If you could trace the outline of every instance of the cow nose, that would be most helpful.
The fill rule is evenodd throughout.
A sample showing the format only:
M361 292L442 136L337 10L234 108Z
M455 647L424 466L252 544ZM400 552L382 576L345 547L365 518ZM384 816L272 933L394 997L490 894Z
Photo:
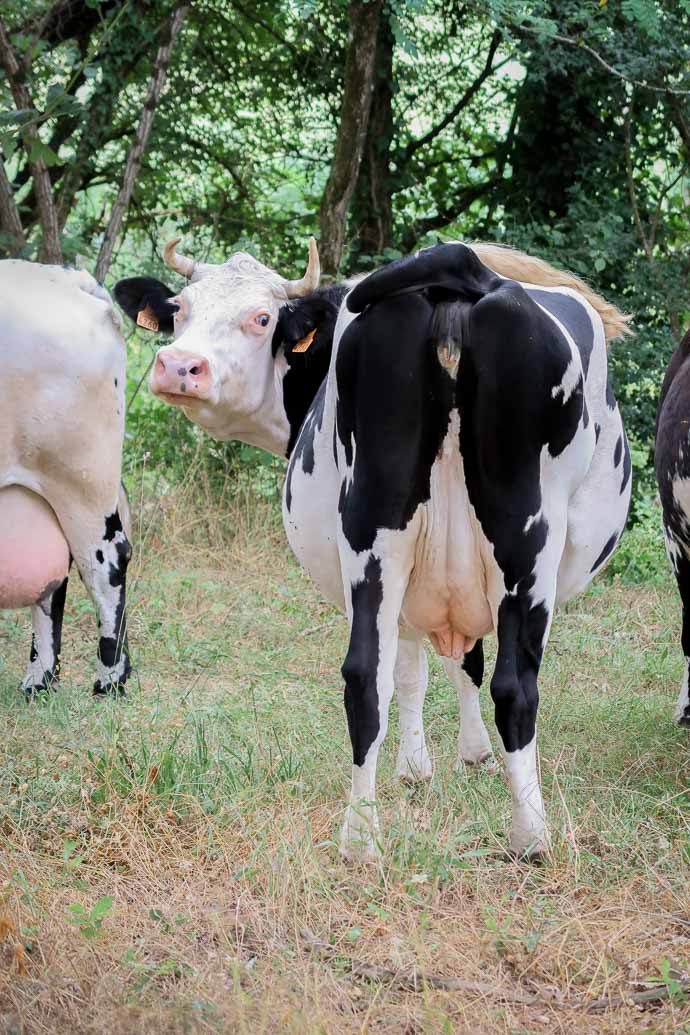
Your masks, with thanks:
M174 349L162 349L157 354L151 379L151 389L156 394L177 395L203 399L210 397L211 375L208 360L201 356Z

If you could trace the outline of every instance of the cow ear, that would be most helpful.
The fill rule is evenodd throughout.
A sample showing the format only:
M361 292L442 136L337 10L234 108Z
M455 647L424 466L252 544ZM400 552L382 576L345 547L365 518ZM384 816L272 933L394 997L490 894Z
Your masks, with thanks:
M177 304L169 301L176 294L164 284L154 278L144 277L134 277L121 280L115 285L114 292L115 299L128 316L139 325L150 331L172 334L174 329L174 314L180 309Z
M273 340L273 355L282 347L288 360L304 355L305 361L312 360L325 352L330 356L335 325L341 299L347 291L344 287L341 291L332 289L328 292L320 291L281 308Z

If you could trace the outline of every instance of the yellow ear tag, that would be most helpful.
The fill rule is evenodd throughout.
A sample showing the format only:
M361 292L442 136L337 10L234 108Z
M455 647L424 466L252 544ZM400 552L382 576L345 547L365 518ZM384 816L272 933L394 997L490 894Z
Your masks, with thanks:
M151 307L147 303L146 307L138 312L136 321L137 325L154 332L159 331L159 321Z
M309 349L314 339L317 329L318 328L314 328L292 348L292 353L304 353Z

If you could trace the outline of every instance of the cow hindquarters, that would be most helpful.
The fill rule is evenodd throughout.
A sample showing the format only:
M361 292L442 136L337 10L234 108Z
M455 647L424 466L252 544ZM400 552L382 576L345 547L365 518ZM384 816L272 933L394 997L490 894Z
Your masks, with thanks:
M371 549L355 553L342 533L339 534L339 549L351 630L349 647L342 669L345 685L344 699L353 756L351 795L341 833L340 848L345 858L374 863L380 856L379 829L376 805L376 769L379 750L387 732L389 707L394 690L394 673L399 641L398 626L400 611L413 563L417 523L413 520L405 531L380 531Z

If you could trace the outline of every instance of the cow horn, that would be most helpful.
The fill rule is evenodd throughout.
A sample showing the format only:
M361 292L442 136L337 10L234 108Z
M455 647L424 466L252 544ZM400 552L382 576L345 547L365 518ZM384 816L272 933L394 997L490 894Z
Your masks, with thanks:
M294 298L301 297L310 293L318 288L320 277L320 264L317 245L314 237L310 237L309 242L309 259L307 269L304 275L301 279L292 281L288 280L285 281L285 289L288 298Z
M176 250L176 245L180 242L181 238L177 238L166 243L163 249L163 258L166 265L186 277L191 278L197 265L196 261L180 254Z

